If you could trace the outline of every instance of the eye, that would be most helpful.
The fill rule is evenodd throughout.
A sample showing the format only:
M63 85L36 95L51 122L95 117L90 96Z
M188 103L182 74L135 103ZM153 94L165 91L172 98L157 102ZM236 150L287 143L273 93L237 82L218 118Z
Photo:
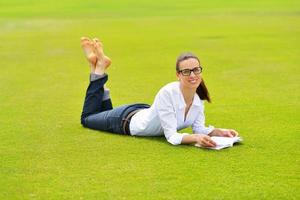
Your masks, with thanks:
M182 70L182 73L185 74L189 74L190 72L190 70L189 69L186 69Z
M193 69L194 73L199 74L202 72L202 68L200 67L195 68Z

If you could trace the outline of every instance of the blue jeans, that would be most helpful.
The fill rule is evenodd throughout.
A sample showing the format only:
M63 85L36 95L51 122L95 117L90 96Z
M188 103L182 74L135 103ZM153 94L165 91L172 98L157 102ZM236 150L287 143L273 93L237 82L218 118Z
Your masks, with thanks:
M87 89L83 109L81 116L81 124L85 127L93 129L115 133L124 134L131 134L125 132L122 127L125 120L129 113L138 109L142 109L151 107L147 104L133 104L125 105L115 108L112 107L112 103L110 99L103 101L104 85L108 79L107 75L95 81L91 81Z

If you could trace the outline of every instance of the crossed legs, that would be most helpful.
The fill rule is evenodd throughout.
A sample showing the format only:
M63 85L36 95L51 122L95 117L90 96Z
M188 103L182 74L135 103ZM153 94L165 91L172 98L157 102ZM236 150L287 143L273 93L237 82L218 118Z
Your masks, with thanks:
M90 67L91 73L94 73L100 75L104 74L107 68L110 66L111 62L110 58L105 55L103 50L103 46L99 39L95 38L92 40L86 37L82 37L81 40L81 45L84 51L86 57L89 63Z
M108 79L108 75L105 73L107 69L111 63L111 60L104 54L103 50L103 46L101 42L96 38L92 40L85 37L81 39L81 44L85 54L90 66L91 74L91 80L87 90L84 104L83 109L81 116L81 122L83 126L89 128L109 132L129 135L129 125L130 119L126 118L130 115L129 114L139 109L149 108L150 106L146 104L130 104L117 107L113 109L109 95L108 89L104 87L104 86Z
M90 79L91 81L86 92L86 95L81 116L81 122L85 127L85 118L91 115L113 109L112 105L111 100L109 96L109 90L105 86L106 81L107 83L108 77L106 73L107 68L111 65L111 60L104 54L103 47L102 43L96 38L92 40L84 36L81 40L81 45L82 47L90 67L91 75Z

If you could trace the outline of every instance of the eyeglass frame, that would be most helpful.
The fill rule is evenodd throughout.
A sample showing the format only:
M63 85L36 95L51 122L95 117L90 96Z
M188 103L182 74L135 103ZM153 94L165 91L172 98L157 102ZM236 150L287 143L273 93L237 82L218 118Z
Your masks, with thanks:
M184 76L190 76L193 71L194 75L198 75L202 73L203 68L200 66L198 67L196 67L192 69L186 69L178 70L178 73L180 73ZM185 70L189 70L189 74L187 75L185 75L181 72ZM195 69L198 69L196 68L200 68L200 72L199 73L195 73Z

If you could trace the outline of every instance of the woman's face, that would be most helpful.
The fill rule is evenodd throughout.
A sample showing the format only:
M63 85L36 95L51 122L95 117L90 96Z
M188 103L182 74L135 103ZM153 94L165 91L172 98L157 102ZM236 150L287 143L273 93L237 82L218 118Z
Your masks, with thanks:
M200 84L202 80L201 74L200 72L196 70L199 69L200 65L200 64L197 59L193 58L189 58L189 59L184 60L179 63L179 70L182 72L177 72L177 76L179 80L181 85L184 87L192 89L197 89L197 88ZM187 69L188 69L186 71L195 69L194 70L193 72L192 70L189 76L186 73L184 76L184 72L181 71ZM195 73L194 71L196 71L196 75Z

